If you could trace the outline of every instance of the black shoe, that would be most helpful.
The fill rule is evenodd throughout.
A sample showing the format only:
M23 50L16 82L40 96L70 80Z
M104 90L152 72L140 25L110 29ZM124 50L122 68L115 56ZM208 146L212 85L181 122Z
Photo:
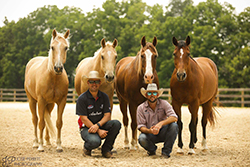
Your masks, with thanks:
M110 150L109 152L103 153L102 156L106 158L111 158L112 156L112 152Z
M91 150L88 150L84 148L83 151L83 156L91 156Z
M167 155L162 153L161 157L166 159L170 158L170 155Z
M149 150L147 153L149 156L156 155L155 151L150 152Z

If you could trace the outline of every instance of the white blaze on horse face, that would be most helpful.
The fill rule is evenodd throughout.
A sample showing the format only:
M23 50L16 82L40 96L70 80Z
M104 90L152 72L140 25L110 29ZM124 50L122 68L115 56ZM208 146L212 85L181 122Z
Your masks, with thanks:
M180 50L181 55L180 57L182 60L182 57L184 53L182 47Z
M56 65L58 64L59 65L60 64L60 60L61 50L60 51L61 42L59 42L58 47L58 59Z
M145 75L153 75L153 71L152 73L153 70L151 60L152 53L148 48L145 52L146 58L146 70Z

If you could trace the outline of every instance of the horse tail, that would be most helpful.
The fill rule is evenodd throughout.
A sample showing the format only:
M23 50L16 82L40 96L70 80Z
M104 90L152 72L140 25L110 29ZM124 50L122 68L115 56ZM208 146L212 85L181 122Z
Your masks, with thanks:
M46 127L46 129L47 127L52 138L55 138L56 136L56 132L55 127L54 127L52 122L51 117L48 111L46 110L44 115Z

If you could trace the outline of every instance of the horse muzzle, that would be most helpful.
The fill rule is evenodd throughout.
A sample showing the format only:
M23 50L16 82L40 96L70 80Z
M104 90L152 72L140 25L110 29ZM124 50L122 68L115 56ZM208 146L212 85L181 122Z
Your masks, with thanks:
M57 75L60 75L61 74L63 70L63 66L54 66L54 70Z
M185 80L187 76L186 72L177 72L177 75L176 73L178 81L182 81L181 82L185 81Z
M105 75L105 79L107 83L112 83L114 80L114 75Z

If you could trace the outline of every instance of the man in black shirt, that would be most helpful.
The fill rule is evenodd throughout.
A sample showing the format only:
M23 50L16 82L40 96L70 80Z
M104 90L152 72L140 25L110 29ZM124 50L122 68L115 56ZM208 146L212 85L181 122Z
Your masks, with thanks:
M89 76L83 76L82 78L83 82L87 82L89 89L78 97L76 108L76 114L80 116L78 121L80 129L81 137L85 141L83 150L85 155L91 156L91 150L96 148L101 145L101 139L106 139L101 148L103 157L109 158L113 155L111 151L116 138L119 133L121 127L121 123L117 120L111 120L111 109L109 100L108 95L98 89L103 81L104 83L104 78L100 77L98 71L90 71Z

